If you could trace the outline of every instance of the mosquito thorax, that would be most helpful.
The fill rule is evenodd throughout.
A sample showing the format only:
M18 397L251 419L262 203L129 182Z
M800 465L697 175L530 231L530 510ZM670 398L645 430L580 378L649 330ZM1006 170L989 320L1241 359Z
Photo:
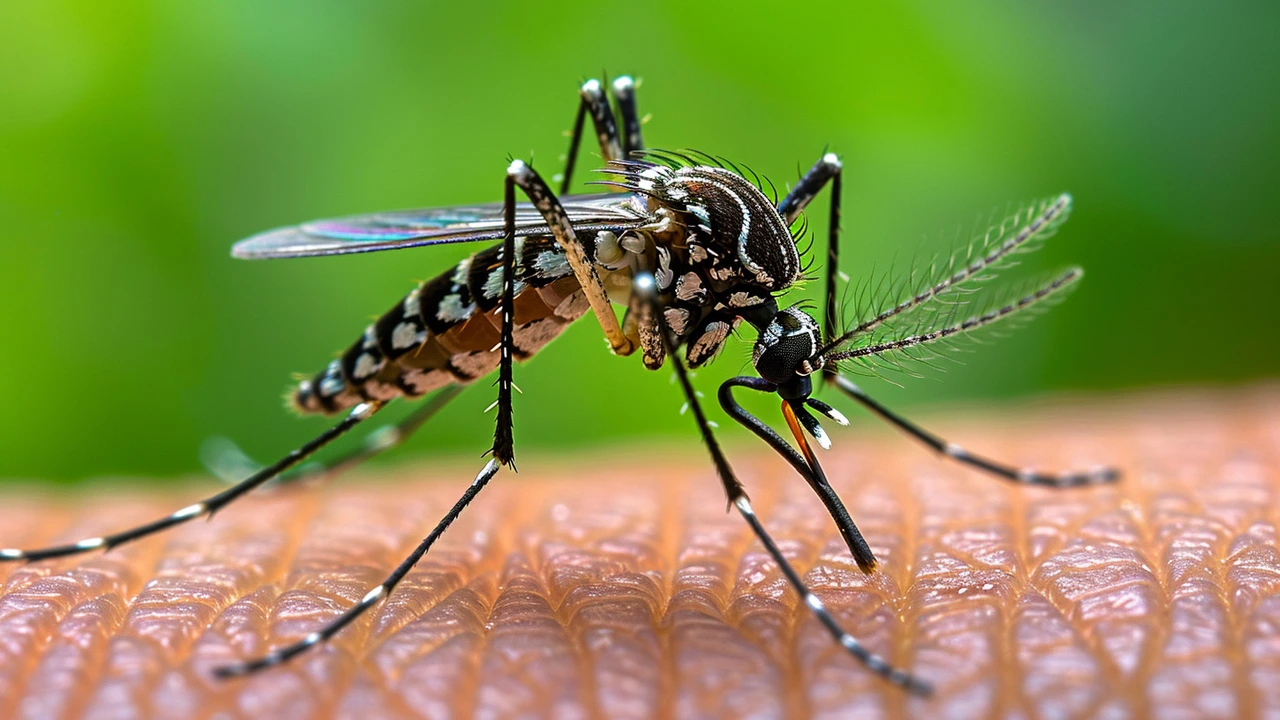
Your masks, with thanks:
M765 380L779 386L780 393L784 388L806 398L808 393L805 388L811 387L807 377L821 368L824 362L820 352L821 346L819 325L810 315L794 306L777 312L761 331L753 350L752 361L757 374Z
M677 213L688 231L688 246L695 262L707 262L715 266L724 280L744 280L764 290L777 291L789 287L800 275L800 259L791 231L768 197L743 176L722 167L699 165L672 168L664 165L649 165L633 175L635 189Z
M686 362L697 368L715 357L729 337L744 319L759 330L777 313L775 294L792 286L800 276L800 258L789 225L759 187L735 171L711 163L715 160L672 153L652 152L649 158L612 162L608 171L622 178L609 184L636 192L636 210L652 217L652 222L639 230L651 239L653 273L657 291L662 298L665 323L686 348Z

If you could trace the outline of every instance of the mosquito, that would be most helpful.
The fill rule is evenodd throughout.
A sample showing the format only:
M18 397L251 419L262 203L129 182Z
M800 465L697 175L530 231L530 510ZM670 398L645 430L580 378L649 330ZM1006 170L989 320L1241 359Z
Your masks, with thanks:
M827 385L946 457L1015 483L1059 488L1113 482L1119 473L1107 468L1053 474L1021 469L970 452L921 428L875 401L847 376L855 363L916 353L1042 304L1082 277L1077 267L977 310L965 298L976 286L1056 230L1068 214L1072 199L1064 194L1016 215L966 257L953 260L899 300L840 324L837 297L842 163L826 151L779 202L773 187L750 171L704 153L646 150L631 77L619 77L609 87L594 79L583 83L559 194L525 161L509 162L501 203L382 213L308 223L264 232L234 245L234 257L252 259L338 255L457 243L496 242L413 289L375 322L337 359L294 389L291 402L300 412L344 415L327 431L231 487L162 518L121 532L40 549L0 549L0 561L36 561L115 547L217 511L282 474L376 414L393 400L435 394L403 420L371 434L364 445L329 467L351 465L402 442L467 385L497 371L496 428L487 463L435 527L386 579L347 610L295 643L216 671L219 677L243 676L277 665L332 637L387 596L503 467L515 471L512 404L513 361L527 359L588 311L593 314L615 355L639 354L645 367L654 371L670 363L728 498L794 589L832 637L867 669L911 693L927 695L931 688L925 680L894 666L844 631L766 531L716 439L687 371L712 361L743 321L757 332L750 361L756 374L730 378L719 386L718 399L725 412L787 460L824 504L860 570L873 573L878 561L825 475L807 437L828 449L831 443L818 417L846 426L844 414L813 396L815 385ZM797 242L803 233L802 213L823 188L830 196L822 323L801 306L778 303L806 274ZM568 194L587 116L592 123L603 161L598 194ZM776 394L792 443L738 403L735 391ZM614 303L626 307L620 321Z

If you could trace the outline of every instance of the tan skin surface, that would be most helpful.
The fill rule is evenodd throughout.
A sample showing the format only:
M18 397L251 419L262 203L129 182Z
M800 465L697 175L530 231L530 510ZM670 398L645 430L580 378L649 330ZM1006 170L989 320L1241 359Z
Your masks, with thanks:
M1090 408L1022 410L1015 416L950 415L927 423L949 439L992 455L1044 467L1113 462L1127 473L1119 486L1059 491L1017 488L939 459L871 421L834 434L837 449L820 457L881 561L879 574L861 575L818 501L782 462L741 445L731 455L762 520L837 618L867 645L937 684L934 699L910 698L865 671L839 648L801 605L736 514L729 514L711 466L698 454L661 458L661 448L645 448L618 464L597 456L560 471L527 457L520 476L501 475L390 598L330 644L250 679L210 680L211 668L302 637L373 587L469 483L474 468L419 463L375 476L356 472L331 489L266 493L239 502L215 518L103 554L0 568L0 717L209 717L222 713L263 717L850 717L1237 717L1280 712L1280 470L1280 387L1226 393L1145 397ZM171 511L200 493L104 496L6 501L0 509L0 543L29 545L78 539Z

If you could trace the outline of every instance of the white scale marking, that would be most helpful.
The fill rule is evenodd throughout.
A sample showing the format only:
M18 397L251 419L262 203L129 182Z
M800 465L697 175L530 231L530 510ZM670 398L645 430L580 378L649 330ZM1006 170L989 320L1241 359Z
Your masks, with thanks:
M474 302L463 307L460 294L455 293L446 296L438 305L436 316L441 322L452 323L460 322L469 318L475 308Z
M304 640L304 645L313 645L321 641L322 637L321 632L311 632Z
M75 547L79 549L92 549L101 547L106 544L105 538L101 537L91 538L80 541L76 543Z
M320 381L319 389L321 394L327 396L333 396L338 394L345 389L345 384L340 378L332 375L327 375Z
M567 258L563 253L548 250L539 253L533 263L534 269L544 276L555 278L570 274L572 270Z
M420 288L415 288L406 298L403 304L403 314L408 317L418 317L420 314L420 301L419 296Z
M369 604L379 599L385 592L385 587L381 585L369 591L362 599L361 604Z
M472 484L473 487L480 484L482 480L486 475L491 476L496 473L498 466L498 462L496 458L490 460L478 474Z
M208 509L204 502L189 505L173 513L171 517L178 519L185 519L201 515Z
M391 337L393 349L405 349L419 345L426 341L426 331L418 332L416 323L408 322L401 322L394 330Z
M12 548L0 549L0 557L8 559L16 559L24 557L25 555L23 550Z
M356 362L354 370L355 379L362 380L367 378L382 368L382 362L374 359L372 355L368 353L361 353Z
M823 429L819 426L815 426L812 435L819 445L825 450L830 450L832 446L829 438Z

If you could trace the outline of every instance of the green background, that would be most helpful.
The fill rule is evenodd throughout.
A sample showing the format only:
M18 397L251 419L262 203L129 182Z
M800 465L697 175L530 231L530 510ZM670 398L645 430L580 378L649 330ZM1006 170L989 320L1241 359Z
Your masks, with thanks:
M0 439L0 478L73 479L108 474L167 476L199 471L198 448L208 436L227 434L258 459L271 458L321 430L325 420L291 418L280 401L293 373L316 371L407 290L468 252L463 248L425 249L352 257L249 263L228 257L231 242L264 229L323 216L498 199L507 155L534 159L547 175L556 171L582 79L607 72L636 75L651 146L704 149L750 165L782 186L829 146L846 160L844 270L856 278L897 256L900 266L960 242L993 212L1067 189L1077 198L1073 219L1028 265L1043 271L1079 262L1088 276L1070 300L1007 338L980 346L947 372L865 385L898 407L1158 386L1236 383L1277 375L1280 250L1275 219L1280 161L1278 4L1259 2L810 4L608 3L192 3L6 2L0 5L0 324L4 417ZM517 372L517 442L529 453L697 443L668 372L647 373L636 359L610 357L593 322L583 321ZM494 393L485 386L465 394L399 458L427 450L474 455L488 448L492 416L480 414ZM750 344L742 341L696 379L710 399L719 380L746 367ZM744 439L712 408L729 438ZM811 226L824 228L825 199Z

